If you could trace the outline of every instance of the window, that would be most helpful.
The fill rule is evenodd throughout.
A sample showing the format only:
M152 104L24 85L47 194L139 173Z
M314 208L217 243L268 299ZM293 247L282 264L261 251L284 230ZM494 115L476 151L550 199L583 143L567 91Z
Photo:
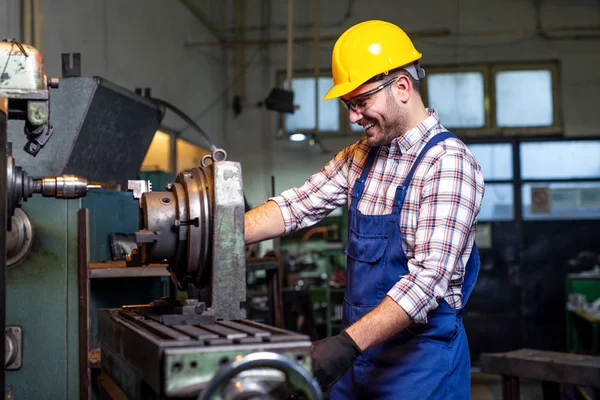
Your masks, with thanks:
M200 166L202 159L204 155L210 154L210 151L185 140L178 138L176 144L177 158L176 162L177 166L177 172L189 169Z
M294 93L294 104L300 107L292 114L285 114L284 119L284 127L286 132L290 132L339 131L340 127L340 105L338 101L321 99L331 87L332 77L320 77L316 79L313 77L299 77L292 79L292 89ZM287 80L283 80L283 85L287 89Z
M575 141L529 142L520 144L521 151L521 172L522 178L531 180L540 179L598 178L600 178L600 141L590 140L579 140Z
M565 141L524 142L520 144L521 162L521 176L524 182L521 193L523 206L523 219L530 220L590 219L600 219L600 140L569 140Z
M478 65L467 67L425 67L427 74L423 84L423 94L427 106L438 110L442 124L460 134L496 134L500 133L515 134L539 134L560 133L562 129L558 89L558 65L554 63L502 65L498 64Z
M176 165L177 171L171 171L171 144L174 139L174 135L158 130L155 134L141 166L140 171L160 171L170 173L177 173L183 170L199 166L203 156L210 153L210 151L185 140L180 138L176 138L176 157L177 155Z
M449 72L447 73L436 73L428 75L427 92L427 96L430 101L429 106L437 110L443 125L449 128L479 128L485 126L485 106L484 75L480 72Z
M485 192L480 213L478 217L478 221L505 221L514 219L514 188L511 182L513 178L513 156L512 145L508 143L495 143L491 144L472 144L468 145L470 150L482 168L485 184Z
M501 134L516 135L554 134L562 132L560 96L558 85L558 62L530 64L489 64L443 67L424 65L426 75L421 84L421 93L426 106L436 109L443 125L459 135L496 135ZM334 100L321 100L332 84L331 75L325 74L316 78L309 72L299 72L293 79L294 102L299 108L295 113L281 115L281 126L287 133L302 132L336 135L352 133L359 136L364 132L361 126L349 123L347 110ZM279 80L282 87L288 87L284 73L280 73Z
M478 219L480 221L499 221L514 220L514 192L513 185L509 183L503 184L486 183L485 188L485 194L482 202L481 209Z
M496 101L496 120L499 127L522 127L553 126L553 100L551 71L547 69L539 70L498 71L495 75Z
M522 188L523 210L523 216L525 220L594 219L600 219L600 181L594 182L570 182L532 183L524 184Z
M470 144L468 147L480 165L486 182L494 180L513 180L513 157L511 144L507 143L495 143L493 144Z
M170 153L170 134L158 130L155 134L142 163L141 170L144 171L156 171L171 172L169 163Z

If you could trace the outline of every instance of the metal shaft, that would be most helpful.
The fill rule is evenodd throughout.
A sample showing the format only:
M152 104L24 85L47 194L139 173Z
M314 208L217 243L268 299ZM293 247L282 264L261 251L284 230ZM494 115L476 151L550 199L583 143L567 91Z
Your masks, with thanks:
M88 189L96 188L99 186L93 185L88 185L87 179L74 175L59 175L61 176L49 177L34 180L34 193L40 193L45 197L51 197L67 199L74 199L82 197L87 194Z

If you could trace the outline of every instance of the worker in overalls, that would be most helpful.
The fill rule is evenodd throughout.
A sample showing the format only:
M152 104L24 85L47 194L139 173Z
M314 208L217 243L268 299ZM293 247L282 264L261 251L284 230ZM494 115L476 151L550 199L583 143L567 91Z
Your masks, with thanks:
M391 23L375 20L357 24L343 33L335 44L332 55L333 86L323 99L339 98L348 109L350 122L363 126L366 137L345 148L300 187L288 189L245 215L245 242L251 243L291 232L314 224L336 208L349 202L349 228L347 249L347 273L342 332L314 343L311 351L313 371L323 390L330 390L330 399L467 399L470 395L470 356L462 318L462 311L474 286L479 268L479 258L475 243L476 222L484 192L484 183L480 166L466 146L442 126L435 110L425 108L419 92L419 84L425 73L419 65L420 54L403 30Z

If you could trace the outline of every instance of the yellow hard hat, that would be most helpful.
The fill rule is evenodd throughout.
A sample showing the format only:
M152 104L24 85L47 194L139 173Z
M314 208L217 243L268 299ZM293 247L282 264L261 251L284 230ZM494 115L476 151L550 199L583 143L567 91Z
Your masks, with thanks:
M423 56L416 49L407 34L399 27L391 23L379 20L370 20L355 25L346 30L335 43L332 54L332 69L334 86L329 90L323 98L325 100L344 96L375 76L409 64L418 60Z

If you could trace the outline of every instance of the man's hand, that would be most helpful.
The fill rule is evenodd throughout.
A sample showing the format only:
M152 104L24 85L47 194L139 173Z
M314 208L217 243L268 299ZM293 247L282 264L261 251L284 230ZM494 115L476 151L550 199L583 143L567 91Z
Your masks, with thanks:
M359 347L349 335L344 330L338 335L326 338L313 343L311 347L310 354L312 361L313 374L319 383L324 392L328 390L333 384L339 380L352 365L354 361L362 352Z

